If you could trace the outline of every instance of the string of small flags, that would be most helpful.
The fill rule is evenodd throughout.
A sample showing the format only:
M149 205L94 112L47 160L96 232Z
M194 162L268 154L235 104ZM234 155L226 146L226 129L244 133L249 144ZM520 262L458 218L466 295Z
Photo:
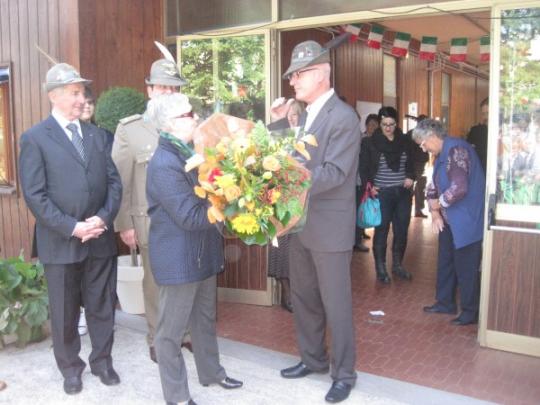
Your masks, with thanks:
M450 62L465 62L467 59L467 53L469 40L465 37L451 38L450 47ZM423 36L420 45L420 51L418 56L420 59L434 62L437 51L438 38L434 36ZM411 34L403 32L396 32L391 52L394 56L403 57L407 55L411 38ZM367 38L366 45L374 49L381 49L385 28L372 24ZM358 40L362 29L362 24L350 24L344 25L339 28L341 32L349 32L351 35L348 42L354 42ZM490 36L487 35L480 38L480 61L485 62L489 62L490 58Z

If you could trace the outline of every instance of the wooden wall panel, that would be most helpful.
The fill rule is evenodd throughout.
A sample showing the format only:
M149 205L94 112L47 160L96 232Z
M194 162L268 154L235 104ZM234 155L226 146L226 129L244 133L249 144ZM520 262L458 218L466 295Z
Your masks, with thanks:
M429 101L428 63L415 57L409 57L399 59L399 74L398 78L399 86L399 110L402 120L408 112L408 104L414 102L418 103L418 114L424 114L429 116Z
M42 83L46 72L50 66L35 48L34 44L38 44L54 57L72 64L78 65L78 46L73 46L70 35L77 30L77 3L69 0L29 0L25 1L11 0L0 0L0 26L1 62L11 62L11 89L12 127L15 140L15 149L18 153L18 139L23 132L48 115L50 108L48 100L42 89ZM34 220L24 203L20 193L10 194L0 193L0 247L2 256L18 255L22 248L29 257Z
M218 276L218 286L220 287L266 291L267 287L267 248L258 246L248 246L238 239L227 239L225 242L224 255L225 253L225 271Z
M42 82L50 66L34 47L36 43L58 60L69 63L80 69L81 75L94 80L94 90L96 94L113 85L129 86L144 90L144 78L148 73L152 62L161 56L153 43L155 39L163 41L162 26L162 0L98 0L94 1L54 0L0 0L0 62L10 62L12 70L11 85L12 126L15 139L15 147L18 156L18 139L23 132L46 117L51 111L47 96L42 89ZM29 257L34 224L34 219L26 206L20 193L6 194L0 191L0 257L18 255L22 248Z
M494 231L493 236L491 275L489 292L488 329L503 332L540 338L540 235Z
M476 113L476 78L454 70L451 74L451 84L450 119L449 135L465 137L471 126L477 122Z
M133 87L145 92L145 78L149 73L152 62L162 56L152 41L158 40L163 43L163 0L97 0L93 1L80 1L81 73L93 80L93 90L98 95L104 90L112 86L124 86Z

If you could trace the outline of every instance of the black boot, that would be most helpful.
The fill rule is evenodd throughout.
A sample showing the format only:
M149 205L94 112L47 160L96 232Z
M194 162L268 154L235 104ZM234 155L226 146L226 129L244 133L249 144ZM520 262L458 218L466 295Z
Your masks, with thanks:
M387 272L386 263L385 250L375 246L374 245L373 250L375 261L375 267L377 278L380 281L384 284L390 284L390 278Z
M392 273L393 273L402 279L407 280L412 280L412 274L402 267L402 259L404 254L404 250L400 249L392 251L392 260L393 258L392 267Z

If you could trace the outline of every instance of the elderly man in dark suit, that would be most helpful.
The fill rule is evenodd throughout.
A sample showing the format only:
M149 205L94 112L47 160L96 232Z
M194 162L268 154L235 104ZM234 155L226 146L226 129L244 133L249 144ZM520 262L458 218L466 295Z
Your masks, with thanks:
M290 245L290 277L294 315L301 361L298 365L280 371L283 378L300 378L314 372L326 372L331 364L332 386L325 398L328 402L337 403L347 398L356 381L355 362L355 344L352 308L350 265L354 241L356 208L355 199L356 172L360 145L360 123L357 115L351 107L339 99L330 84L330 60L329 51L313 41L299 43L293 50L291 64L284 76L295 89L296 99L307 103L307 115L301 118L305 131L316 136L318 147L307 147L312 159L304 163L312 173L312 186L309 196L309 206L305 226L300 233L292 235ZM280 104L275 102L272 109L274 118L284 117L290 102ZM327 324L331 333L331 362L325 348L325 331Z
M119 384L120 380L112 365L111 351L113 342L114 313L116 301L116 248L112 225L120 204L122 188L118 173L107 150L106 134L94 125L80 121L84 102L84 85L90 81L82 78L74 67L60 62L47 72L45 87L52 106L51 116L23 133L20 140L20 158L19 163L21 183L25 200L36 220L34 237L39 259L44 265L48 285L53 344L55 359L64 379L64 391L68 394L76 394L82 390L81 375L86 365L79 355L81 344L77 328L82 298L85 307L92 348L89 360L91 372L107 385Z

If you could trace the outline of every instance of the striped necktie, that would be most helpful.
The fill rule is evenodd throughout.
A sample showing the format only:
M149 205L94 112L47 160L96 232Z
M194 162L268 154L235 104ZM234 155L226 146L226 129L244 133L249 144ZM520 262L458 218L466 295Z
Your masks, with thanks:
M69 123L66 127L72 134L72 142L75 148L81 157L83 161L86 161L85 151L84 149L83 140L81 134L79 133L77 125L73 123Z

